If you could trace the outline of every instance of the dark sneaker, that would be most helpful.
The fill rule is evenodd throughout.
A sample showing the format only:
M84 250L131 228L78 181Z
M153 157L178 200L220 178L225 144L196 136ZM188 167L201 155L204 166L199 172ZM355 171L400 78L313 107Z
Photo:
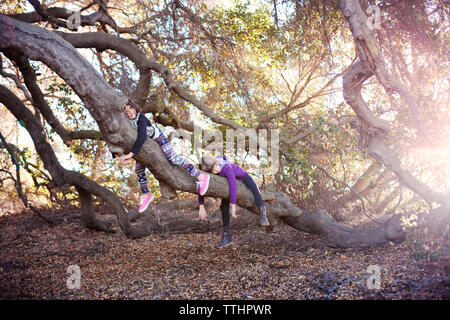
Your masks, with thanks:
M217 248L223 248L229 245L233 242L233 240L229 227L228 228L224 228L223 235L221 242L216 245Z
M263 205L260 209L259 207L260 213L260 225L263 226L268 226L270 225L269 222L267 218L266 211L266 209Z

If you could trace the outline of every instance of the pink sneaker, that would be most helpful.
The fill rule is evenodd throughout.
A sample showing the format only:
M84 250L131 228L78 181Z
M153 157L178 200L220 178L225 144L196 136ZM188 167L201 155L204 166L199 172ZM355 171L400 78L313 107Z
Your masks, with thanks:
M139 213L141 213L145 211L147 209L153 198L153 195L150 193L146 193L141 196L139 211Z
M198 179L200 180L199 181L195 183L197 183L197 189L199 189L199 193L202 197L207 191L209 186L210 176L207 174L203 174L203 177Z

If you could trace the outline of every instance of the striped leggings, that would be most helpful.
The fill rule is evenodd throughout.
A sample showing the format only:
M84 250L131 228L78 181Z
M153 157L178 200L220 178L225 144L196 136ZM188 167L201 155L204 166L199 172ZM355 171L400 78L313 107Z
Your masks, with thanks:
M188 172L191 176L196 177L200 175L200 171L196 168L188 161L184 158L175 153L173 147L166 136L162 132L159 137L153 140L158 143L167 159L174 165L184 169ZM148 181L147 176L145 171L146 167L142 164L136 161L135 171L137 175L138 180L142 193L149 193L147 183Z

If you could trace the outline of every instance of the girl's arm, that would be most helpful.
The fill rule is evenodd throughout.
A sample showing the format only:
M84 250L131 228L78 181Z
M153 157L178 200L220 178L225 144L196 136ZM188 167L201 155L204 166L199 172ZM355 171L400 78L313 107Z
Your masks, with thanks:
M118 161L123 164L126 165L129 161L134 155L131 151L129 154L123 155L117 158Z
M199 219L201 220L205 220L207 215L207 213L203 204L201 205L199 205Z
M227 164L223 167L223 173L224 175L227 179L229 187L230 200L230 204L233 205L237 204L236 203L237 197L237 184L235 175L231 165Z
M138 154L147 137L147 119L144 114L140 113L139 112L139 117L137 123L138 128L137 129L138 133L137 138L134 144L131 149L131 153L136 154Z
M207 213L204 206L204 197L200 195L198 195L199 211L199 219L201 220L205 220L207 215Z
M123 164L127 164L132 157L139 152L142 146L146 139L147 135L147 118L141 113L139 113L138 118L139 116L137 123L138 129L137 127L138 134L137 138L134 144L131 149L130 153L121 156L117 158L118 161Z

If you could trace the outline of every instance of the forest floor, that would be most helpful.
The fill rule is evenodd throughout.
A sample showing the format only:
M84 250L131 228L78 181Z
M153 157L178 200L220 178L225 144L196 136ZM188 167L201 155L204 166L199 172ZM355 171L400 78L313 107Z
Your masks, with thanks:
M232 229L235 240L232 246L220 250L214 247L220 239L219 226L214 232L183 234L156 234L135 240L127 239L119 229L113 235L86 229L80 222L80 211L76 208L46 212L56 223L52 226L31 212L0 216L0 299L222 299L274 299L278 300L339 299L450 299L450 258L443 257L438 261L417 261L412 258L412 252L406 243L366 249L337 249L324 246L319 237L300 232L286 225L278 225L270 234L258 226L258 217L242 210L238 211L239 219L232 222ZM67 282L70 276L66 269L72 265L79 266L81 273L80 289L68 289ZM368 288L369 265L380 267L380 288ZM197 213L192 211L170 213L182 219L196 217Z

